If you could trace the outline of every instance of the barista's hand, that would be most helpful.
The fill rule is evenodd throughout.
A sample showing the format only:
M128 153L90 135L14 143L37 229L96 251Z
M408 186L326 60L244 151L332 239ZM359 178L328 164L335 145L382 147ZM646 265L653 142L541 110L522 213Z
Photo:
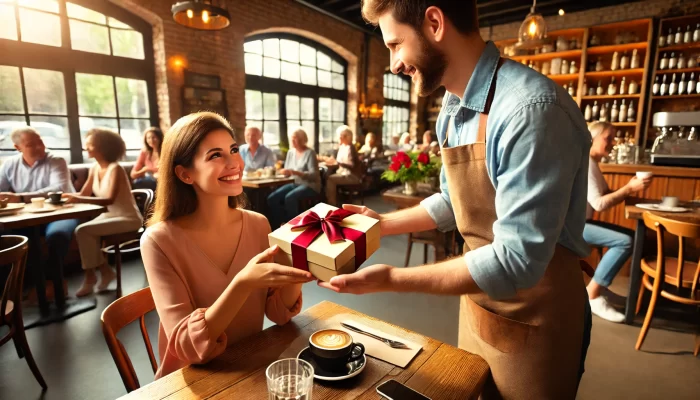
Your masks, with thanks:
M367 267L351 274L335 276L328 282L318 282L318 286L340 293L363 294L370 293L391 291L392 286L391 281L392 273L394 267L383 264L378 264Z

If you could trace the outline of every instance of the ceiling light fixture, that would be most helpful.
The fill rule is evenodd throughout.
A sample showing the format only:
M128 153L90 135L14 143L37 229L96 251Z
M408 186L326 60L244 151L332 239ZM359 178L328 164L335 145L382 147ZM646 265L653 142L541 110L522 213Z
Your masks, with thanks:
M536 12L536 0L533 0L533 4L529 13L521 25L519 30L518 41L516 44L516 48L527 49L539 47L543 45L547 36L547 29L546 24L542 15Z
M179 24L190 28L202 30L218 30L226 28L230 25L231 19L229 12L217 3L223 3L223 0L216 1L214 0L190 0L175 3L172 7L173 19Z
M563 9L559 9L558 14L561 16L565 15L565 10Z

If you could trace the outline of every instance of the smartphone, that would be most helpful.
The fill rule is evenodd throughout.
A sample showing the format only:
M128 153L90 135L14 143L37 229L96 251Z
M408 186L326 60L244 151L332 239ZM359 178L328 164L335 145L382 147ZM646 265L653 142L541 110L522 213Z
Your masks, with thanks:
M416 391L394 380L388 380L377 387L377 393L390 400L431 400L431 399Z

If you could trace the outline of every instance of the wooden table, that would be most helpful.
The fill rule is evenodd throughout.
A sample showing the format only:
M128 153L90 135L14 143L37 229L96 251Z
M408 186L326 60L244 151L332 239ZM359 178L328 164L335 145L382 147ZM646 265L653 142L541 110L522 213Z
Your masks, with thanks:
M40 259L40 253L36 250L41 242L41 226L56 221L70 219L91 219L103 213L107 209L102 206L87 204L75 204L63 207L57 207L55 211L40 213L31 213L25 209L14 215L0 217L0 231L14 230L32 228L32 234L30 238L30 248L38 253L29 256L38 257L37 266L31 269L29 276L31 283L35 286L39 305L38 310L31 307L25 307L23 314L26 328L63 320L95 307L96 299L82 299L66 301L63 289L63 280L62 261L55 266L56 270L52 279L55 293L56 309L50 308L46 297L44 269Z
M186 367L145 386L123 397L130 400L137 399L264 399L267 395L265 369L273 362L282 358L294 358L307 344L310 334L320 329L339 326L340 321L349 316L362 319L362 323L422 344L424 348L405 369L368 356L368 364L361 374L352 379L336 382L314 381L313 399L377 399L376 387L388 379L397 380L435 400L477 398L489 374L488 365L482 358L441 342L395 326L330 302L323 302L299 314L286 326L274 326L238 343L207 365Z
M272 188L282 186L286 184L295 182L293 177L282 177L278 178L276 177L274 178L267 178L251 180L246 179L242 179L242 186L246 188L256 189L267 188Z
M659 203L659 200L655 200L629 197L625 201L625 218L629 219L636 220L636 226L634 238L630 272L629 289L625 311L625 324L632 324L634 320L636 307L642 275L641 266L646 229L643 219L643 214L646 210L635 206L636 204L645 203ZM692 202L680 204L684 207L691 208L691 211L684 213L668 213L652 211L654 214L678 220L696 223L700 223L700 204Z

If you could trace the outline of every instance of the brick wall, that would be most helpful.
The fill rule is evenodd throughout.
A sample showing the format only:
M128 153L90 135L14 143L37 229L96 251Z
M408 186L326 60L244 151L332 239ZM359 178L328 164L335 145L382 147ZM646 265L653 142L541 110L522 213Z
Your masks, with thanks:
M153 25L159 111L163 128L167 127L182 115L181 89L184 83L184 68L199 73L219 75L222 87L226 92L230 123L241 136L245 123L245 77L243 44L248 35L266 32L291 32L322 43L336 52L348 62L348 119L350 127L357 128L357 108L362 90L364 69L362 63L365 46L364 33L343 23L290 0L238 0L227 3L233 22L227 29L215 32L196 31L179 25L173 21L171 12L172 0L110 0L134 13ZM374 37L370 42L368 84L370 88L366 98L370 102L383 103L382 90L384 69L389 65L389 54L381 41Z

